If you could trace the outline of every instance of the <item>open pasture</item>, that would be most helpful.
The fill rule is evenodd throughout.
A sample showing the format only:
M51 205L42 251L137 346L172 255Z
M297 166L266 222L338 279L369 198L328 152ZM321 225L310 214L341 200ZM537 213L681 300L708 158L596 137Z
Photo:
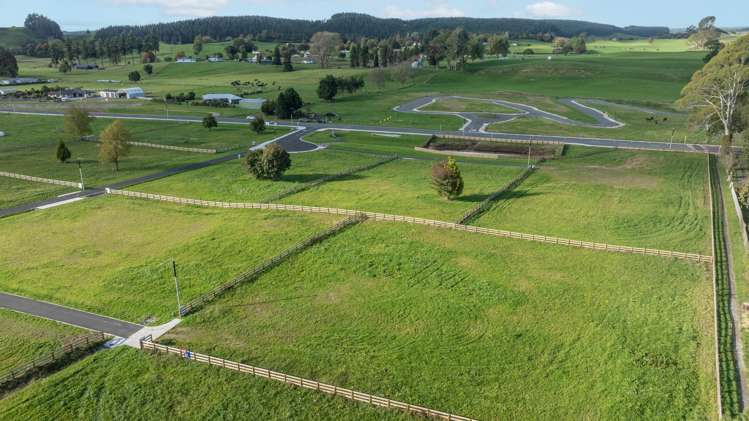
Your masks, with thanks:
M481 419L529 417L537 419L591 418L710 417L714 412L714 395L711 286L704 266L669 259L597 252L397 224L366 222L290 259L252 283L242 286L195 314L162 339L164 343L430 407Z

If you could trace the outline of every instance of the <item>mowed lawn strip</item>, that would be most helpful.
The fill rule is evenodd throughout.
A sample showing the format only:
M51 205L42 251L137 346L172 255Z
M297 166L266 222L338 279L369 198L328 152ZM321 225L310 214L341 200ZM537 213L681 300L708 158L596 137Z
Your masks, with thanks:
M250 284L241 287L190 317L161 340L165 343L367 392L481 419L531 417L535 419L586 418L709 418L715 414L711 284L705 267L676 260L582 250L396 224L365 222L295 257Z
M37 212L0 220L0 290L66 305L134 322L163 323L174 316L177 306L174 281L171 276L171 258L177 262L182 304L223 283L313 234L335 223L338 219L332 216L294 213L215 209L208 209L113 197L100 197Z
M206 200L241 202L257 202L303 183L311 182L326 176L338 173L348 169L375 162L382 158L331 150L323 150L318 152L291 154L292 167L278 181L259 180L250 175L243 160L235 160L132 187L132 190Z
M562 159L547 162L511 193L499 199L492 208L475 221L475 225L580 240L613 244L710 254L709 214L706 193L706 163L704 155L657 152L646 152L570 147Z
M374 408L368 405L281 383L203 364L185 362L172 355L154 355L126 347L120 347L97 353L41 380L34 382L0 400L0 413L9 419L48 419L52 413L58 419L175 419L185 420L232 419L229 413L240 417L250 413L253 419L283 419L306 420L334 419L379 420L410 420L414 418L397 411Z
M469 98L460 98L446 97L444 98L437 98L435 102L421 108L422 111L436 111L459 112L499 113L517 113L521 111L485 100Z
M89 332L88 331L52 321L23 314L0 308L0 359L0 374L8 370L31 361L37 358L49 355L53 351L61 347L64 339Z

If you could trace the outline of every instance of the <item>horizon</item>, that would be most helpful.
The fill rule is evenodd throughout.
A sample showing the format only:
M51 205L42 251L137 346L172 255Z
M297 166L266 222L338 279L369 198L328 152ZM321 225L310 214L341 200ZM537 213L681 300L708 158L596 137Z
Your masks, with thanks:
M317 13L307 13L310 7L299 8L296 1L280 1L272 4L264 0L209 0L205 1L187 0L98 0L93 8L85 2L76 0L61 4L47 0L27 2L25 8L17 7L0 17L0 27L22 27L25 17L31 13L40 13L59 23L62 29L67 32L94 30L109 26L153 24L216 16L243 16L252 15L305 20L325 20L338 13L360 13L382 18L393 18L405 20L442 17L491 18L555 19L584 21L619 26L659 26L671 29L682 29L695 24L704 16L712 15L717 17L717 27L740 28L749 26L749 22L741 21L741 16L749 16L749 3L736 0L721 1L719 8L712 5L697 5L686 10L681 2L669 1L654 4L640 0L636 0L625 5L618 4L608 5L588 0L558 2L545 0L531 1L511 0L500 5L497 0L459 2L424 0L415 2L412 7L405 8L388 3L374 6L353 4L355 11L343 11L337 2L317 2L314 8ZM640 11L648 7L654 12L645 14ZM81 19L81 10L86 10L87 19ZM492 13L501 6L503 11Z

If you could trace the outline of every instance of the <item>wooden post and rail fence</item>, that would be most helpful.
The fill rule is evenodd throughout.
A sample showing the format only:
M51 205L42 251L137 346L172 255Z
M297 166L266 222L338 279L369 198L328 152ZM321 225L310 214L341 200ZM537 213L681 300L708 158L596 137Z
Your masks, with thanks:
M70 354L77 350L84 350L100 344L107 340L108 336L102 332L97 332L99 331L77 336L64 341L61 347L24 364L12 368L0 374L0 388L10 383L24 378L36 370L45 368L64 358Z
M220 285L214 288L208 292L179 307L179 316L181 317L191 313L217 297L226 291L233 288L239 284L245 282L252 280L274 267L286 259L339 232L366 219L367 218L359 214L351 217L347 218L324 231L316 234L294 245L277 255L263 262L254 268L239 275L230 281Z
M353 390L266 369L236 362L179 348L154 343L149 335L140 340L140 350L175 355L190 361L198 362L280 382L291 385L321 392L382 408L401 410L416 415L426 416L449 421L476 421L471 418L432 409Z
M476 219L481 214L490 208L493 202L499 198L502 195L514 189L519 185L535 171L536 167L537 166L533 165L527 167L523 172L498 190L490 195L480 203L478 205L464 213L462 217L457 222L457 224L466 224Z
M131 141L127 144L134 146L144 147L167 150L186 152L209 154L214 154L221 153L231 150L228 148L219 149L211 148L205 148L187 147L168 145L137 141ZM80 139L84 141L96 143L101 143L96 137L91 136Z
M335 208L269 203L262 203L240 202L236 203L182 198L164 195L112 189L107 188L106 193L115 195L180 204L214 208L276 210L350 216L364 216L371 220L382 222L398 222L428 226L464 232L552 244L611 252L667 257L698 262L712 263L712 256L695 253L691 253L640 247L624 246L575 240L543 235L530 234L503 230L407 216Z
M32 176L15 173L10 172L0 171L0 176L29 181L57 185L70 187L77 188L82 190L83 188L82 184L78 182L74 182L62 180L52 179Z

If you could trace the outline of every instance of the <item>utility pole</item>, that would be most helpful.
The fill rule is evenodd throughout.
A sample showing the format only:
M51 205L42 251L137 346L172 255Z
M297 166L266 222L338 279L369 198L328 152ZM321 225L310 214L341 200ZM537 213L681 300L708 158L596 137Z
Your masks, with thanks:
M164 99L164 101L166 113L166 117L167 121L169 118L168 105L168 101L165 96Z
M673 141L674 135L675 137L676 128L673 128L671 132L671 135L669 143L669 149L673 148L672 147Z
M81 165L80 158L78 158L77 161L78 168L79 172L80 180L81 191L83 191L85 188Z
M529 143L528 156L528 161L527 166L529 167L531 166L530 161L531 163L531 149L532 145L533 144Z
M172 261L173 277L175 284L176 294L178 310L177 314L179 318L181 316L180 312L181 308L180 297L180 293L177 275L176 267L176 263L173 258Z

